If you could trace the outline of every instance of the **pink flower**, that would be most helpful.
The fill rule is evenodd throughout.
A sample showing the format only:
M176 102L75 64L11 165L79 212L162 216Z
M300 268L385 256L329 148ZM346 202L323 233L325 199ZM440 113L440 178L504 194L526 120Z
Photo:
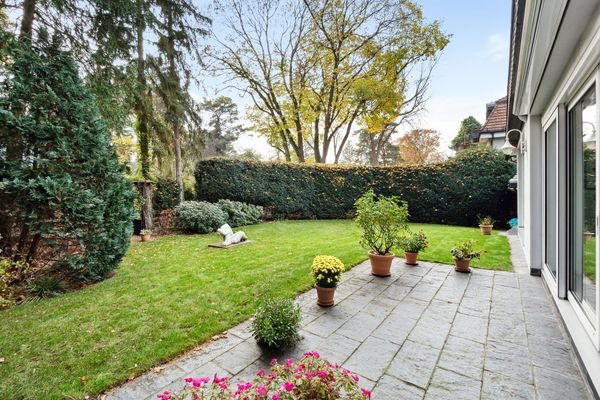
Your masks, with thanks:
M272 399L273 400L278 400L280 399L280 395L276 393L277 394L273 394Z
M304 353L305 358L306 357L309 357L320 358L320 354L317 352L308 352Z
M250 389L253 385L251 382L245 382L247 383L237 385L237 391L235 392L235 396L236 395L240 394Z
M371 391L367 389L363 388L361 388L362 393L369 399L371 398Z
M293 365L293 360L288 358L289 359L286 359L285 363L286 367L289 367Z
M161 400L170 400L171 396L171 393L168 391L166 391L161 394L157 395L157 398Z
M294 388L294 384L290 382L285 382L283 385L284 390L287 392L291 392Z
M318 377L322 379L326 378L328 375L329 374L325 371L321 371L318 373Z
M267 390L264 385L259 385L257 388L257 394L261 396L265 396L267 394Z
M257 373L256 376L260 377L264 375L265 374L265 370L261 368Z
M357 383L359 382L359 377L356 375L352 375L352 379Z
M273 358L270 362L271 365L273 365L277 363L277 358Z

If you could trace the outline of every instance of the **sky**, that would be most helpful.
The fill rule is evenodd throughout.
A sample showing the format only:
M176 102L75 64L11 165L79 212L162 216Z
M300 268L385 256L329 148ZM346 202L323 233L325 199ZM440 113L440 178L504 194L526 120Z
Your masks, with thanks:
M438 20L445 32L452 35L449 44L442 54L433 73L426 108L417 121L416 127L437 130L441 135L441 150L448 154L452 152L447 148L459 129L461 120L472 114L482 125L485 121L485 105L506 95L509 49L511 0L416 0L422 7L425 18L429 21ZM241 151L249 147L262 154L266 158L273 158L276 154L266 143L264 139L253 133L245 133L235 144L236 150ZM222 90L222 82L217 79L205 81L206 95L210 97L219 94L231 97L240 107L240 114L244 115L250 99L241 97L233 90Z

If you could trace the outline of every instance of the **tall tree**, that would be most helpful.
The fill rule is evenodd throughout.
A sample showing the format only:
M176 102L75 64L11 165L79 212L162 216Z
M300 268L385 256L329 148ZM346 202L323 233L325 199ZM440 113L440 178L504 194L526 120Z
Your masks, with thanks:
M207 26L211 23L210 19L199 13L194 5L184 0L157 0L157 4L161 11L161 18L156 22L157 46L160 54L152 59L152 65L157 80L155 84L159 95L165 107L165 118L173 133L173 146L175 158L175 173L180 192L180 198L183 202L183 170L181 144L186 124L192 124L198 127L201 121L195 102L189 94L189 86L193 76L193 66L200 64L202 60L199 51L201 45L199 41L201 37L208 35Z
M287 0L222 0L226 37L216 37L222 48L213 55L222 71L235 79L237 88L250 94L255 106L251 116L259 117L252 122L263 127L261 133L267 135L269 142L283 154L288 162L294 157L304 163L306 147L310 149L316 162L338 161L353 129L353 125L364 113L384 110L390 114L390 107L383 107L384 103L394 103L390 119L401 117L403 111L413 108L412 102L421 102L432 64L425 65L446 45L448 38L440 29L437 23L426 23L418 6L407 0L386 0L374 2L369 0L329 1L306 0L302 2ZM373 83L382 82L379 90L371 90ZM384 94L385 87L394 89ZM423 73L418 73L419 67L424 67ZM395 101L386 101L391 95ZM412 82L415 77L422 83Z
M41 267L58 268L61 273L77 279L102 279L116 267L127 249L130 239L133 195L130 184L125 179L109 135L103 122L99 120L95 100L78 77L78 69L69 53L63 51L59 34L50 39L42 30L37 40L11 41L9 47L10 61L0 64L0 179L2 186L0 193L0 245L3 255ZM26 159L22 161L12 160L5 156L8 139L16 133L20 134L22 150Z
M358 131L358 141L354 144L349 144L345 149L340 161L344 163L370 165L392 165L397 164L400 160L400 154L397 145L393 144L393 139L391 135L385 135L381 133L370 133L365 129Z
M456 135L451 142L450 149L457 151L467 148L471 145L471 139L472 135L478 132L481 127L481 125L473 116L469 116L461 121L459 132Z
M237 105L228 97L222 96L212 100L205 100L201 106L202 110L209 115L208 120L208 128L206 131L206 137L204 153L204 157L225 156L233 155L233 142L237 140L244 129L239 122L239 115Z
M398 147L402 163L413 164L424 164L444 161L445 157L440 150L440 135L437 131L429 129L413 129L401 137L398 142Z

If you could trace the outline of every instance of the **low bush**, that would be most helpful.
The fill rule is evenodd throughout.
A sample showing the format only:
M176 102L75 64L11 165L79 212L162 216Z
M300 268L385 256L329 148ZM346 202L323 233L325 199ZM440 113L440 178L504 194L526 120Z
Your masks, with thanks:
M38 278L31 283L26 290L27 294L31 297L36 298L44 298L53 297L65 292L68 290L68 286L66 282L57 278L52 277L48 276L43 276Z
M501 153L485 147L477 147L471 150L460 153L457 157L446 162L434 164L385 167L318 165L215 159L199 161L195 171L196 189L199 199L214 202L224 198L272 208L273 218L286 218L291 215L304 218L352 218L355 212L354 203L365 192L372 189L377 195L397 196L408 202L412 222L442 223L472 226L479 214L488 214L498 221L507 221L516 215L516 194L507 189L509 179L516 173L516 165L506 160Z
M161 179L156 182L154 188L152 201L153 203L153 209L156 214L158 214L162 211L168 209L173 209L180 203L178 186L175 180L167 179Z
M292 299L286 298L268 298L260 303L255 313L252 325L252 330L257 343L273 349L279 349L293 346L299 339L298 329L301 318L300 308Z
M221 199L216 204L226 215L227 222L230 226L235 227L239 226L257 224L261 222L263 211L263 207L236 201Z
M175 207L175 213L173 221L174 227L179 230L190 233L208 233L214 231L226 222L226 215L217 205L202 201L184 201Z

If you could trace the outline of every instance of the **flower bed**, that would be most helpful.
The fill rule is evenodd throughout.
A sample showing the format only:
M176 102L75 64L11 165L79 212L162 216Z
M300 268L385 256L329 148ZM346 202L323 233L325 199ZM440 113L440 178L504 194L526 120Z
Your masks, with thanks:
M359 377L348 370L343 368L337 364L333 364L324 359L316 352L304 353L303 358L295 364L291 359L287 359L284 364L278 364L276 359L272 360L269 374L263 369L259 370L253 380L233 385L227 377L219 377L216 373L213 377L185 378L186 386L184 390L178 393L166 391L156 397L161 400L227 400L247 400L252 399L263 400L298 400L302 399L343 400L363 400L370 399L371 391L358 387Z

